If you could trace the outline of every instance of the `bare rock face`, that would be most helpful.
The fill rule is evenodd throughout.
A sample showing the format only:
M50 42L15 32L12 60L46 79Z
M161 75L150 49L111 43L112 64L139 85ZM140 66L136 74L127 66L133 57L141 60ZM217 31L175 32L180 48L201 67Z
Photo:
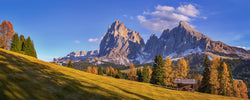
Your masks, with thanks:
M208 37L194 29L186 23L182 21L180 21L179 25L171 30L169 29L164 30L159 38L154 34L152 34L145 44L143 39L138 32L129 30L124 24L119 21L115 21L109 26L107 31L104 35L102 40L100 44L100 50L90 51L84 51L72 52L66 56L59 58L55 58L54 61L64 61L68 59L75 60L85 60L88 58L94 59L100 61L110 62L115 64L128 65L132 62L136 64L146 63L148 62L152 62L156 54L161 54L164 58L169 57L173 58L176 57L181 57L196 53L204 52L230 54L235 54L242 58L250 59L249 51L247 51L241 48L233 47L227 45L222 42L218 41L214 41Z
M159 39L155 39L152 42L150 37L149 41L147 41L146 46L144 51L152 55L146 58L152 58L156 54L160 54L164 57L171 56L169 57L176 56L183 56L194 53L205 52L218 52L228 54L235 54L239 55L243 57L249 57L249 55L246 50L242 49L243 48L232 47L225 44L219 41L214 41L208 37L194 29L186 23L182 21L181 21L177 27L176 27L171 30L168 29L163 31L163 32ZM151 46L153 45L154 47Z
M143 39L138 32L132 31L125 27L124 24L119 21L115 21L111 26L109 26L107 33L105 33L102 40L100 44L100 50L99 57L101 57L105 56L109 58L116 57L117 55L121 55L129 59L134 59L138 57L136 56L141 54L140 53L145 46L144 40Z

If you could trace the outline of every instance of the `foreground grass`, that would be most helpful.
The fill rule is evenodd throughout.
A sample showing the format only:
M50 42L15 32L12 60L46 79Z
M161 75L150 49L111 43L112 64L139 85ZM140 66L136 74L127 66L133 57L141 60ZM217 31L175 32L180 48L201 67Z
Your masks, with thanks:
M16 99L20 100L24 99L28 100L33 99L37 100L42 99L48 100L57 99L103 99L101 100L108 99L148 99L181 100L185 99L196 100L204 100L208 99L213 100L221 100L240 99L238 98L229 97L214 95L206 94L195 92L195 93L179 91L172 90L159 87L155 86L151 84L143 83L121 79L117 79L113 78L95 75L81 71L70 68L64 67L50 63L39 60L35 58L12 52L6 50L0 49L0 100Z

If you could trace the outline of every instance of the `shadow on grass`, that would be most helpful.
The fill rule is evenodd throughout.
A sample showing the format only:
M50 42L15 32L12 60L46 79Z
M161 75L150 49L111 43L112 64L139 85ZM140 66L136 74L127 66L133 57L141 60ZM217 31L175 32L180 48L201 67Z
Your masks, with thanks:
M117 95L117 93L87 82L85 80L83 85L78 80L74 80L74 78L70 78L66 75L59 72L53 71L49 71L49 67L45 65L38 63L33 62L27 59L10 54L3 51L0 51L0 58L0 72L0 100L19 99L29 99L27 100L33 99L37 100L41 99L45 99L49 100L54 99L75 99L79 100L84 99L100 99L104 100L117 99L134 99L123 96ZM100 91L105 92L109 96L99 93L95 93L96 91Z

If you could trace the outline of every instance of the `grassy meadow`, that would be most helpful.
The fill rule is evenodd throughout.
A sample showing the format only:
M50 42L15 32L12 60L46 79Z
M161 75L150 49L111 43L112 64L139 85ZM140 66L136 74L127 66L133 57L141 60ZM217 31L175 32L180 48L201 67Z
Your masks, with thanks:
M184 99L193 100L231 100L229 99L237 100L241 98L230 97L215 95L207 94L195 92L194 93L190 92L179 91L167 89L150 84L132 81L121 79L117 79L109 77L101 76L88 73L78 70L61 66L51 63L42 61L33 57L28 56L6 50L0 49L0 100L6 100L10 99L15 100L41 100L68 99L66 100L83 99L93 100L99 99L103 100L108 99L108 100L113 99L142 99L149 100L153 99L162 100L186 100Z

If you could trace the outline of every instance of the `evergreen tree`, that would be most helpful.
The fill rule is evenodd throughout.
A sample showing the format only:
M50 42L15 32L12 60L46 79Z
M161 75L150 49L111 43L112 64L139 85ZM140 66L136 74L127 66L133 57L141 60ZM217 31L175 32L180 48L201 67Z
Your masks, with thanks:
M23 43L22 50L23 54L35 57L37 57L33 42L32 41L29 36L27 39L27 41L26 39ZM24 40L22 39L21 39L22 41ZM20 38L22 38L21 36Z
M198 86L199 88L198 84L199 80L199 76L197 70L195 69L191 77L192 79L196 79L197 83L197 86L196 84L194 88L196 89L194 90L198 90Z
M37 58L37 56L36 51L32 40L31 45L31 54L32 56Z
M149 72L147 71L149 71L146 65L144 65L142 72L142 78L143 82L148 83L149 83Z
M25 41L26 41L25 37L22 35L20 35L20 41L21 49L21 53L24 54L24 49L23 51Z
M136 79L140 82L143 82L142 69L141 68L137 68L137 73L136 73L138 77L138 79Z
M98 71L98 75L102 75L103 77L103 70L102 66L99 66Z
M11 48L10 50L16 52L21 52L21 45L18 34L16 33L13 37L12 41Z
M161 55L158 56L156 55L154 62L152 76L150 82L150 83L164 86L165 85L164 80L164 72L165 74L164 68L164 64L163 59Z
M68 67L73 68L73 65L71 59L68 64Z
M118 68L117 73L115 76L115 78L120 78L118 79L122 78L122 74Z
M211 86L209 82L210 78L210 73L209 69L210 63L209 65L210 62L208 56L206 56L203 66L204 69L203 74L203 78L201 82L201 85L199 89L199 92L207 93L211 93L211 89L210 86Z

